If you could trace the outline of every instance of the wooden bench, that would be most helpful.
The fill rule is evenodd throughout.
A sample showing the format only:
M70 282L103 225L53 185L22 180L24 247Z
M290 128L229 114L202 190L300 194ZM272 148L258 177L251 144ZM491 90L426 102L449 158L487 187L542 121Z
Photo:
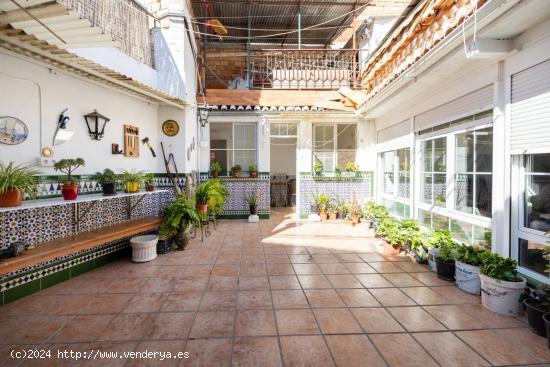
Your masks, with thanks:
M159 227L161 223L161 219L157 217L148 217L105 227L95 230L81 233L53 241L37 244L35 248L25 251L22 255L15 257L0 260L0 276L34 265L37 265L59 257L73 254L111 241L115 241L121 239L151 230Z

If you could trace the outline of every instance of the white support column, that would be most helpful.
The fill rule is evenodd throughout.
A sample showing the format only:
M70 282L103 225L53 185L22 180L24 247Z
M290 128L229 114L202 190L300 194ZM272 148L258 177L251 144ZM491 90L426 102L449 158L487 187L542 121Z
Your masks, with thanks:
M260 116L258 120L257 127L258 167L259 172L270 172L270 137L269 120L264 116Z
M510 188L511 166L508 144L508 131L506 115L507 100L505 70L505 63L502 61L498 63L497 80L494 84L494 95L493 126L493 151L492 200L492 242L491 247L493 252L496 252L503 256L510 256L510 229L509 225L510 211Z
M300 214L299 209L301 204L300 189L301 185L300 172L312 172L312 151L313 137L312 132L313 130L311 121L300 120L298 123L297 151L296 160L297 158L296 167L296 189L297 193L296 198L296 219L299 219Z

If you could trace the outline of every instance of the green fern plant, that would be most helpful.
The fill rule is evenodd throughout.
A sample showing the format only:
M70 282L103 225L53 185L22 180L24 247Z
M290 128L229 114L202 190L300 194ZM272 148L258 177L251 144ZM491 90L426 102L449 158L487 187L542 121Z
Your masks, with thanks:
M33 198L36 196L36 175L40 174L40 172L30 165L16 165L12 162L6 165L2 162L0 162L0 194L4 194L9 190L16 190L27 193Z

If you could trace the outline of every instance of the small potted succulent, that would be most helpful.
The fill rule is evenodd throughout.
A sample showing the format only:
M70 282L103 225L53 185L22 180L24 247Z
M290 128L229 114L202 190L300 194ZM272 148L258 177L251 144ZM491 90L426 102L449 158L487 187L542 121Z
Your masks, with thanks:
M257 177L257 166L254 164L253 164L249 166L248 169L250 177L255 178Z
M321 176L323 171L323 163L319 160L317 159L314 164L313 167L313 172L315 176Z
M78 180L72 176L76 169L85 165L85 161L81 158L77 158L75 159L62 159L54 164L54 170L62 172L67 175L64 177L60 177L60 182L62 185L62 193L64 200L75 200L78 196Z
M210 169L211 177L216 178L218 177L222 170L222 167L220 163L218 162L214 162L213 164L212 162Z
M150 192L154 192L156 190L155 181L155 177L153 173L148 173L144 175L144 182L146 191Z
M522 309L520 299L526 285L526 280L518 275L517 270L517 261L510 258L506 258L494 253L486 252L482 254L482 263L480 267L481 294L483 306L494 312L505 315L516 316L520 314Z
M455 277L455 262L456 254L458 250L458 244L451 240L444 243L440 245L439 250L439 254L435 257L436 269L437 276L441 279L448 281L454 281Z
M250 215L257 215L257 206L259 201L259 197L255 191L251 191L253 192L248 192L245 197L247 204L249 205Z
M145 179L145 175L144 171L128 170L122 170L120 176L124 189L125 193L133 193L138 192L141 186Z
M455 263L456 268L456 272L455 274L457 286L466 292L478 295L480 294L480 276L479 278L480 267L482 260L481 254L485 252L485 250L478 246L459 246L457 250L457 255Z
M241 173L242 169L240 165L238 164L236 165L234 165L231 169L232 173L234 177L241 177Z
M195 206L197 210L201 213L208 213L208 204L210 197L210 187L212 180L209 180L202 183L196 188L195 193Z
M40 173L33 166L27 165L16 165L12 162L6 165L0 161L0 207L16 207L22 205L25 192L34 198L36 194L36 180L35 175Z
M319 195L319 214L322 221L326 221L328 218L328 211L329 197L325 194L323 193Z
M107 168L102 171L104 172L98 172L92 177L95 181L102 185L102 191L104 196L109 196L116 195L117 191L116 188L118 177L112 170Z

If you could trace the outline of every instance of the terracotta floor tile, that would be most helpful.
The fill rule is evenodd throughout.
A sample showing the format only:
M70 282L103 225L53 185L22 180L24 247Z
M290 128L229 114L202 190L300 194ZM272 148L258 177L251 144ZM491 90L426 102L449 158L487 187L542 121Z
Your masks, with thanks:
M294 308L306 308L310 306L302 290L272 290L272 296L275 309Z
M347 263L343 264L347 270L354 274L365 274L376 273L376 269L375 271L369 264L362 262L360 263Z
M497 314L487 309L480 304L466 304L459 306L459 308L475 319L480 321L488 328L503 328L524 327L526 326L524 322L516 318Z
M307 309L297 309L293 310L276 310L276 319L278 327L278 331L280 335L305 334L319 334L320 332L315 318L311 310Z
M266 367L275 367L282 366L281 356L278 341L276 337L241 337L235 339L233 347L232 366L239 367L255 367L259 366Z
M205 292L203 296L202 301L200 304L200 311L226 310L233 310L237 308L237 292L233 291L221 291L217 292Z
M416 307L394 307L386 309L399 321L409 332L438 331L447 330L442 324L435 319L428 313L420 307Z
M374 289L369 289L370 293L384 306L388 307L395 306L409 306L416 305L414 301L398 289L396 288L376 288Z
M267 268L265 264L261 264L255 263L253 264L241 264L241 267L239 273L240 276L267 276Z
M290 260L288 255L284 254L270 254L266 253L265 256L266 261L268 264L275 263L290 263Z
M238 309L250 309L267 308L271 309L272 305L271 296L269 291L242 291L238 292Z
M368 264L379 273L398 273L403 272L403 270L399 268L391 262L386 261L384 262L369 262Z
M325 334L338 334L361 333L362 329L356 321L351 313L345 308L331 308L327 309L319 308L313 310L321 331Z
M4 319L2 325L0 332L0 340L4 343L12 343L17 344L22 343L26 344L33 343L41 343L47 341L66 325L69 323L72 318L71 316L24 316L22 317L13 317L8 320Z
M390 273L382 275L395 286L398 287L415 287L424 286L424 284L410 275L406 273Z
M272 310L239 310L237 314L235 329L235 336L260 336L277 335L274 316Z
M335 366L329 351L322 337L320 336L282 336L280 340L284 364L286 366L293 367L304 366L314 366L318 367Z
M403 366L410 367L425 367L438 366L437 364L411 336L410 334L377 334L369 336L372 341L388 364L393 367Z
M336 291L332 289L324 289L322 290L304 290L308 301L311 307L343 307L346 306Z
M269 282L267 276L262 276L248 277L239 277L239 290L265 290L269 289Z
M339 263L338 258L331 254L313 254L312 256L315 263L320 264L335 264Z
M375 253L360 253L358 254L357 254L363 261L368 262L377 262L386 261L386 260L381 254Z
M174 280L173 291L176 292L202 291L206 288L209 278L208 276L198 276L190 277L186 279L179 279L175 281Z
M433 272L423 272L419 273L411 273L410 275L423 283L428 286L448 286L450 283L447 281L442 280L438 278L436 274Z
M168 295L165 293L136 293L133 297L123 308L122 313L136 313L157 312L160 310L166 300Z
M546 346L546 340L536 335L527 328L516 328L512 329L477 330L469 331L462 331L456 332L456 335L490 362L495 365L515 365L545 363L550 363L550 351Z
M88 344L86 343L80 343L76 344L72 343L48 344L33 347L29 346L25 346L27 351L31 348L35 350L41 350L48 351L52 358L44 358L40 359L34 358L27 358L18 365L22 367L49 367L53 366L58 367L72 367L77 363L75 359L65 358L58 358L58 353L64 354L64 353L72 351L75 353L80 352L80 353L89 351ZM77 362L81 365L86 365L82 359ZM15 364L7 364L7 366L13 365ZM12 359L10 355L8 358Z
M147 279L139 278L121 278L112 280L110 284L106 288L106 293L134 293L138 292L141 288L146 283Z
M363 263L364 261L361 257L356 254L348 253L349 254L344 253L342 254L337 254L335 255L338 260L343 263Z
M114 342L111 341L107 342L96 342L88 344L88 350L98 351L98 353L114 352L121 353L134 351L138 344L139 343L134 341L122 342ZM99 360L91 360L80 363L80 365L85 366L107 366L111 367L118 366L124 366L128 360L123 358L116 358L118 359Z
M444 325L451 330L478 329L482 329L487 326L483 320L474 317L467 313L458 306L454 305L442 305L440 306L425 306L424 309Z
M337 263L321 263L320 262L319 267L323 273L324 274L350 274L350 272L343 264Z
M354 308L350 310L354 315L366 333L382 333L403 332L405 331L386 309L382 308Z
M150 292L151 293L155 293L168 292L172 290L174 286L174 280L170 278L167 279L152 278L144 280L144 285L140 288L139 292L146 293Z
M327 335L326 340L337 366L342 367L363 367L367 366L372 367L384 367L386 364L380 355L376 350L373 345L365 335Z
M334 288L340 289L341 288L363 288L362 284L352 275L328 275L327 277Z
M238 278L235 276L211 276L207 288L208 291L218 291L233 290L237 290L238 286Z
M169 352L173 355L176 355L181 352L185 351L186 340L163 340L161 341L144 341L138 344L136 348L136 352L156 352L165 353ZM179 359L177 358L166 358L162 360L159 356L156 358L138 358L129 360L125 367L152 366L178 366L179 364L184 358Z
M79 311L84 314L113 314L121 312L122 310L128 303L133 296L133 294L100 294L102 295L92 296L89 302L86 307Z
M399 288L417 303L420 305L430 305L449 304L450 301L430 288L428 287L408 287L404 288Z
M449 286L444 286L432 287L432 290L440 294L448 300L453 304L464 304L473 303L473 304L481 302L481 297L477 295L470 294L461 290L457 287L453 285Z
M381 275L379 274L357 274L356 277L362 284L364 287L369 288L376 288L393 287L393 285L386 279Z
M167 294L166 299L161 309L162 312L175 312L190 311L194 311L199 309L199 305L202 297L202 292L193 292L173 293Z
M332 286L325 275L298 275L298 279L303 289L315 289L332 288Z
M379 302L370 294L368 290L364 289L338 289L337 291L343 300L345 304L349 307L377 307L381 306Z
M322 274L322 272L318 265L314 264L293 264L294 269L297 275L309 275Z
M208 311L204 312L198 312L190 333L190 338L226 337L231 336L232 337L235 317L235 311Z
M396 262L412 263L412 261L411 257L403 253L402 253L398 255L384 255L384 257L387 261Z
M63 327L50 341L58 343L61 342L87 342L94 341L107 326L115 316L113 315L81 315L74 318Z
M152 323L155 318L155 314L146 313L141 314L121 314L114 317L104 331L99 335L98 340L103 341L132 341L141 340L149 329Z
M394 265L403 270L407 272L413 273L422 272L429 272L430 270L428 266L426 265L421 264L413 262L394 262Z
M267 264L267 269L268 275L273 276L294 275L295 275L294 267L290 264Z
M219 265L215 265L212 269L212 275L219 276L237 276L239 272L240 267L239 265L227 264L217 264Z
M301 289L301 285L296 276L292 275L293 276L270 276L269 279L270 286L272 290L291 289Z
M150 327L144 339L151 339L155 340L164 339L186 339L189 334L195 313L193 312L182 312L178 313L159 313Z
M181 365L187 367L226 367L230 365L232 343L231 339L222 339L218 338L216 339L201 339L189 340L186 345L185 349L189 354L189 358L183 360Z
M460 367L466 366L470 367L483 366L490 366L490 364L453 334L450 332L430 332L426 333L416 333L412 335L441 366Z

